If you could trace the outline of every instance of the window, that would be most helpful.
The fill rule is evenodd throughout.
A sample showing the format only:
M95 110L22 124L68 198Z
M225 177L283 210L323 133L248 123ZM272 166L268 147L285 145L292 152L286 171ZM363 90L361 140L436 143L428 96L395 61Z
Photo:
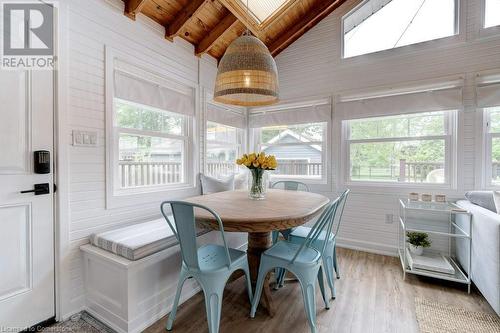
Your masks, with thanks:
M270 17L290 1L291 0L247 0L240 0L245 11L248 3L248 10L260 25L262 23Z
M115 169L116 173L115 189L126 189L142 187L149 187L184 183L186 179L186 154L188 142L187 129L188 120L187 116L115 98L114 102L115 118L115 135L118 145L115 154L117 154Z
M488 145L487 159L489 166L487 169L489 171L487 176L491 182L492 185L499 186L500 184L500 106L496 107L486 108L485 110L487 118L487 147Z
M289 177L313 179L324 179L324 166L326 147L326 138L327 122L314 123L293 125L279 125L259 128L255 130L258 141L258 151L264 151L266 154L275 155L278 162L278 168L271 174L276 177Z
M484 10L484 27L486 28L500 25L500 0L483 0L485 1Z
M389 182L422 183L444 184L450 182L450 158L453 111L444 111L440 112L431 112L403 115L378 117L345 121L347 148L347 159L349 163L348 177L350 181Z
M206 140L207 144L206 153L206 171L208 175L218 178L230 175L237 172L236 160L242 152L243 130L238 128L233 127L214 122L208 121L207 126Z
M343 22L343 54L344 58L380 51L454 35L457 34L458 0L367 0L344 17ZM499 0L486 0L497 2Z

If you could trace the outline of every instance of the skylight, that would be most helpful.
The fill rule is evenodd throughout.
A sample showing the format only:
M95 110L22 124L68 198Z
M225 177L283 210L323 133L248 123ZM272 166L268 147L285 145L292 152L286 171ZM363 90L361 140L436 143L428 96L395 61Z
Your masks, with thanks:
M258 22L259 24L263 22L281 8L285 4L291 0L248 0L248 6L249 10L254 17ZM242 7L246 9L247 4L247 0L240 0Z
M344 31L344 58L390 49L449 36L456 34L456 16L457 11L456 0L368 0L345 17L343 21Z

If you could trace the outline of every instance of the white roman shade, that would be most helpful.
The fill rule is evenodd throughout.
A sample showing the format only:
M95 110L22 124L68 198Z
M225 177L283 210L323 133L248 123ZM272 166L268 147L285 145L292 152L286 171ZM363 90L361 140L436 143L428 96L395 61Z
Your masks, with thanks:
M247 126L247 122L245 112L245 110L236 110L228 108L216 103L208 102L206 112L208 121L214 122L225 125L233 127L245 129Z
M401 94L391 96L377 97L372 97L364 99L357 99L336 103L335 113L337 117L342 120L357 119L378 116L396 115L413 113L463 109L462 108L463 103L462 98L462 87L452 88Z
M168 111L182 114L194 117L195 113L194 88L189 87L178 84L170 84L146 79L127 72L115 69L114 74L114 96L118 98Z
M328 122L331 120L332 109L330 99L309 104L305 103L284 105L280 106L274 106L268 110L264 108L255 109L250 112L249 119L249 128L256 128L279 125L292 125L309 123Z
M489 107L500 106L500 82L493 83L479 85L476 89L477 95L477 106L482 108Z

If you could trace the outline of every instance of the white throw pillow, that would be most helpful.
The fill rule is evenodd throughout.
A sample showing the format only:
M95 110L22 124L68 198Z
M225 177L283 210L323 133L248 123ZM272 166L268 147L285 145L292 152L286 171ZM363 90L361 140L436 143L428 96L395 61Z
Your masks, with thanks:
M200 177L202 192L203 195L220 192L234 190L234 175L227 178L221 180L201 174L200 173Z
M498 215L499 213L500 215L500 191L493 191L493 196L496 209Z
M234 189L236 190L240 190L247 189L248 187L248 172L241 172L243 173L239 173L234 176Z

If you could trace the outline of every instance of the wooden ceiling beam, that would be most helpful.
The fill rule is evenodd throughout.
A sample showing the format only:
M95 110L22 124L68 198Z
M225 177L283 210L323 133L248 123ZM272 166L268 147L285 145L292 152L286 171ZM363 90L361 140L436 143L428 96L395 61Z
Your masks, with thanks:
M287 47L299 38L342 4L346 0L324 0L309 12L297 23L278 37L269 47L269 49L273 57L277 56L281 52Z
M174 37L178 35L179 33L196 13L202 8L204 3L211 0L193 0L188 3L188 5L180 11L177 15L176 19L166 27L165 37L171 41Z
M148 0L125 0L125 5L124 14L131 19L134 20L136 19L136 14L140 13L142 11L141 10Z
M196 55L200 56L204 53L208 52L219 40L223 36L225 32L231 30L234 26L238 24L239 22L236 16L230 13L224 17L210 32L196 47Z
M237 4L235 0L219 0L220 3L229 10L232 14L236 16L238 20L242 22L249 31L255 36L263 41L267 40L266 39L265 33L259 29L258 25L255 21L250 18L246 12L246 9L241 6Z

